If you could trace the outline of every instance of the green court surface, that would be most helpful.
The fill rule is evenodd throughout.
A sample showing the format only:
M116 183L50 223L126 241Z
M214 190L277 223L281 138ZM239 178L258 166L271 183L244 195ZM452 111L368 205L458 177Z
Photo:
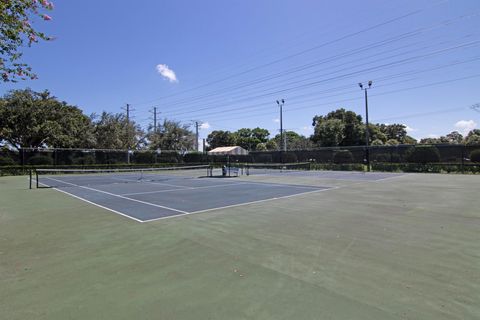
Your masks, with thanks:
M289 176L252 176L233 179L263 182L338 187L321 192L249 204L145 223L139 223L52 189L27 189L27 177L0 177L0 319L256 319L480 319L480 176L465 175L409 174L391 179L376 181L355 181Z

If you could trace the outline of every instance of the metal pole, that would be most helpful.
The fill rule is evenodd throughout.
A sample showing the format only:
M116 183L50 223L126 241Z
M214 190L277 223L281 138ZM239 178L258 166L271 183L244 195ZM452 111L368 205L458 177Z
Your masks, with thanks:
M154 107L154 132L155 136L157 132L157 109L158 108Z
M368 107L368 93L367 95L368 89L366 88L364 89L365 93L365 98L366 118L366 156L367 170L370 171L370 166L369 147L369 126Z
M195 121L196 133L195 147L195 151L198 151L199 147L198 141L199 137L199 125L198 121Z
M130 132L129 127L130 109L130 107L128 103L126 106L126 111L127 129L126 127L127 133L127 137L126 135L127 141L127 164L130 164L130 151L129 130Z
M370 166L369 145L369 130L368 109L368 94L367 92L370 87L371 89L372 81L368 81L368 87L365 86L361 83L358 84L362 91L363 89L365 93L365 107L366 113L366 131L365 138L366 142L365 159L367 166L367 171L371 170Z
M280 149L283 150L283 114L283 104L284 103L280 104Z

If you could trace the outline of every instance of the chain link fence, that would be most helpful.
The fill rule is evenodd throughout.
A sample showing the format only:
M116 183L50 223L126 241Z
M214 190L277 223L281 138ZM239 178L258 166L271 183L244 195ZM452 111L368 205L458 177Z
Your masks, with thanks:
M209 155L197 152L174 151L124 150L94 149L41 149L23 148L19 150L0 149L0 170L5 171L9 168L19 169L29 167L89 167L142 166L158 166L174 164L192 164L257 163L287 163L308 162L312 163L312 168L323 169L364 170L368 162L373 170L386 171L414 171L423 172L428 171L439 172L443 171L452 172L480 172L480 145L466 145L438 144L436 145L408 145L386 146L372 146L367 149L365 146L349 147L332 147L307 150L277 151L257 151L251 152L247 155Z

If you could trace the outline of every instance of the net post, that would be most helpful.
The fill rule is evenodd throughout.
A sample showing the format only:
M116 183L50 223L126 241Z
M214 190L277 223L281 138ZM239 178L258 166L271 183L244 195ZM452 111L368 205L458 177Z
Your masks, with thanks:
M39 188L39 179L38 172L39 171L35 170L36 185L36 188Z
M32 189L32 171L33 170L29 169L29 189Z

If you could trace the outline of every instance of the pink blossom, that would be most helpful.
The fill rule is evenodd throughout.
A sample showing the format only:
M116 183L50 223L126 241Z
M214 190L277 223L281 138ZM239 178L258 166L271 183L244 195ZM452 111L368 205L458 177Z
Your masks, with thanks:
M43 15L43 19L47 21L48 21L53 19L49 16L45 14Z

